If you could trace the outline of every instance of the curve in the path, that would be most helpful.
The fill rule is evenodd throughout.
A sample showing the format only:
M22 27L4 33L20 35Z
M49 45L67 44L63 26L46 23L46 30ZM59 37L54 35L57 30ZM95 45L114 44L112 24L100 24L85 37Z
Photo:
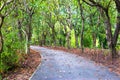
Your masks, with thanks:
M94 65L96 64L92 61L91 61L79 56L65 52L56 50L53 50L41 47L33 46L30 47L35 50L40 51L40 52L42 56L42 62L40 66L39 64L39 66L35 72L31 77L30 80L120 80L120 77L115 74L111 72L105 67Z

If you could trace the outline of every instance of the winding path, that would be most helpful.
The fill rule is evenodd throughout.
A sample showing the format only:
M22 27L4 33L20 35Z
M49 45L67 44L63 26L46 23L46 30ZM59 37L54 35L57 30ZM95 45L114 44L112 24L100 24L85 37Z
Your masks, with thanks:
M53 50L41 47L33 46L30 47L35 50L40 52L42 56L42 62L34 73L29 80L120 80L120 76L118 76L115 74L109 71L108 70L106 67L99 66L95 65L96 64L92 61L91 61L79 56L65 52L56 50Z

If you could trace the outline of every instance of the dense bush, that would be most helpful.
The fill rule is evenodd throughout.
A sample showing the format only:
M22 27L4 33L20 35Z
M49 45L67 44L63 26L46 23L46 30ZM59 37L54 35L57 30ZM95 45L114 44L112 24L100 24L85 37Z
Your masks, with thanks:
M92 39L91 35L87 34L85 34L84 37L83 41L84 47L92 47Z
M4 47L3 51L4 50L1 55L0 71L0 73L2 73L8 70L17 66L19 66L19 63L22 58L22 54L24 49L23 44L24 46L24 41L22 42L20 42L18 37L17 36L17 31L15 32L16 31L12 32L9 32L9 35L8 33L4 33L5 37L4 35L4 45L3 49Z

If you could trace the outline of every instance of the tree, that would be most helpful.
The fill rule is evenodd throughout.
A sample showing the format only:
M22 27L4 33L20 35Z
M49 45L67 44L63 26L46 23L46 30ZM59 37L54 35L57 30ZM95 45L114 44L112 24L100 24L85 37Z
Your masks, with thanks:
M12 4L10 4L16 2L13 0L8 0L6 1L2 0L0 4L0 53L4 52L3 51L3 38L2 34L1 29L3 25L5 17L7 17L11 12L14 8L15 6ZM12 6L9 10L8 8L6 10L5 7L8 7L9 7Z
M112 2L112 0L109 0L105 3L108 5L105 6L103 5L99 2L92 0L88 0L90 1L83 0L85 3L91 6L95 6L100 12L101 15L104 20L104 23L106 27L106 34L108 45L111 51L113 59L114 58L117 56L116 48L116 44L117 42L120 29L120 25L118 24L120 24L119 20L119 16L117 17L118 21L117 22L117 26L116 26L114 34L112 36L112 32L111 25L112 27L110 20L111 20L109 14L109 9ZM120 5L118 4L120 4L119 1L120 0L115 0L116 6L118 13L119 15L119 9Z
M81 39L82 40L80 40L82 52L84 51L83 45L83 41L84 31L85 20L83 19L85 19L83 13L84 15L82 3L81 4L80 0L78 0L78 4L80 8L80 12L82 23L81 36L80 35Z
M112 48L113 50L115 46L116 47L118 39L120 32L120 0L114 0L114 1L116 5L117 10L117 14L116 27L113 37L113 43ZM113 53L117 51L112 50L112 54L114 58L117 54L118 53Z
M59 20L60 23L64 25L64 28L66 40L66 44L67 48L71 48L71 32L73 28L73 10L72 12L74 5L73 7L72 0L70 0L70 2L66 0L64 1L63 1L60 3L64 5L60 5L62 14L61 15L60 13L61 17ZM64 2L64 3L63 4L63 2ZM68 5L68 3L69 3L69 4Z
M26 17L22 16L24 17L24 22L25 24L23 25L27 26L21 30L24 32L26 39L26 53L30 53L30 43L32 35L33 28L32 27L32 22L33 18L32 20L34 13L35 15L35 10L37 6L37 1L31 0L32 1L25 0L18 2L22 4L20 4L21 6L20 10L24 11L23 12L23 16L24 14L25 16ZM17 27L22 28L20 26L20 22L18 19L18 24L19 26ZM22 33L18 34L21 35L21 34ZM20 32L20 31L19 30L19 32Z

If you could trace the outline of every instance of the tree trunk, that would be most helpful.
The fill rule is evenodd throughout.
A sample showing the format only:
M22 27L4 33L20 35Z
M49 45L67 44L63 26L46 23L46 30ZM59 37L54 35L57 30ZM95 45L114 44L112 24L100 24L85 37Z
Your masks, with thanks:
M116 49L114 45L112 45L110 49L112 54L112 58L114 58L118 57L118 55Z
M28 36L26 31L22 29L22 30L25 35L25 42L26 40L25 47L25 51L27 55L28 51Z
M43 43L42 41L43 45L46 45L46 33L44 31L42 35L43 39L43 41L42 39Z
M28 39L27 48L27 54L31 53L30 52L30 41Z
M55 31L55 27L53 23L50 22L52 21L48 22L47 22L49 26L52 30L52 36L51 34L52 38L51 44L52 43L54 45L56 45L56 41L55 37L56 37Z
M42 46L42 39L41 41L42 37L39 36L38 39L39 46Z
M64 25L64 32L65 30L64 34L64 38L63 42L64 48L66 46L67 42L67 36L66 38L67 34L67 28L65 24Z
M21 42L23 40L22 29L21 31L22 25L21 27L21 22L18 18L18 35Z
M67 44L67 48L70 49L71 45L70 38L71 40L71 31L67 32L66 40Z
M112 58L114 58L118 55L116 49L116 45L119 33L120 29L119 26L120 28L119 23L120 21L117 22L117 25L115 30L114 37L112 34L111 27L110 18L108 12L108 10L105 11L101 10L100 11L100 12L104 20L105 20L104 23L106 27L106 35L109 48L112 54ZM120 19L118 18L117 18L118 20Z
M80 40L82 52L84 52L84 46L83 48L84 43L83 45L83 40L84 28L84 21L82 21L82 25L81 36Z
M62 43L62 39L60 37L59 42L60 45L58 46L63 46Z
M94 15L90 15L90 24L91 26L92 32L93 46L95 49L96 45L96 34L94 30L95 29L92 29L93 28L94 28L92 17ZM99 23L98 22L98 24L99 24Z
M75 32L75 40L76 48L80 47L79 46L78 39L78 32L77 34L76 30L74 30Z
M56 44L55 34L55 30L53 26L52 29L52 37L53 41L52 42L55 47Z
M93 42L93 46L95 49L96 45L96 34L94 33L92 33Z
M114 58L117 56L117 52L115 46L116 48L116 43L118 42L113 39L115 39L112 35L111 27L110 20L108 18L105 23L107 28L106 29L106 33L107 37L108 45L111 51L113 59ZM117 34L119 33L114 33ZM116 29L117 29L117 28L116 27Z
M64 37L62 39L62 46L65 47L66 43L66 34L67 36L66 32L66 30L63 34Z
M1 29L0 30L0 53L4 52L3 51L3 39Z
M27 45L28 49L27 53L29 54L30 52L30 43L32 35L32 25L31 24L32 20L32 16L28 16L30 17L28 21L27 30L28 41Z
M83 53L84 52L84 48L83 45L84 47L83 40L84 36L83 38L84 32L84 24L85 20L84 22L83 10L82 3L81 5L80 0L78 0L78 4L80 8L80 12L82 23L81 35L79 36L81 37L80 40L81 45L80 43L81 47Z
M116 52L116 48L115 48L117 44L118 36L119 38L120 26L120 0L115 0L115 2L117 10L117 22L116 20L117 24L116 22L116 27L113 37L113 50L112 54L113 58L118 56L118 53Z
M3 39L1 30L4 20L4 16L0 15L0 53L4 52L3 51Z

